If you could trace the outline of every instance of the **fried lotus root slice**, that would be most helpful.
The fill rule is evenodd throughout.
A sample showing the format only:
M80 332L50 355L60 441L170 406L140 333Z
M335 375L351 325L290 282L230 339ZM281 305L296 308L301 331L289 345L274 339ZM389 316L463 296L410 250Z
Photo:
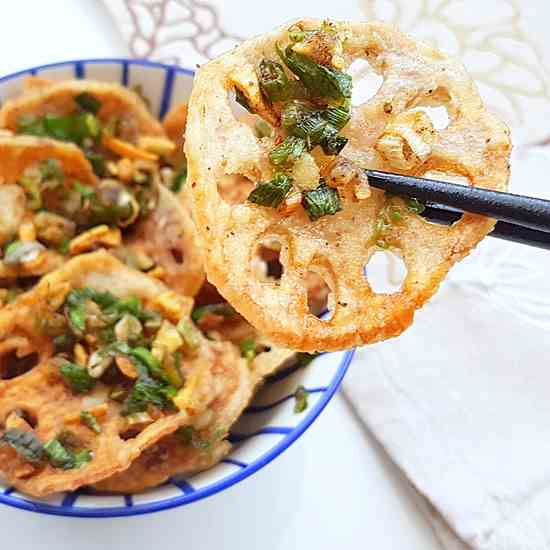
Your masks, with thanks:
M128 470L96 484L94 488L104 491L125 492L134 492L158 485L175 475L189 475L213 466L226 455L230 448L229 443L224 440L230 428L242 413L251 400L255 383L246 361L240 357L238 349L228 342L214 342L210 344L220 359L218 366L215 370L218 394L201 414L195 416L190 423L183 427L176 433L166 438L135 461Z
M190 476L209 469L219 463L230 451L231 445L225 440L212 444L211 448L204 450L197 449L191 445L186 445L175 435L170 435L148 449L125 471L117 474L94 485L93 488L98 491L115 493L132 494L140 493L150 488L156 487L174 476Z
M289 42L288 25L248 41L223 56L202 66L196 75L189 105L185 147L194 202L194 215L207 247L206 275L224 297L262 333L284 346L303 351L336 350L397 336L411 324L415 310L423 305L435 292L452 265L466 256L494 226L494 220L468 214L450 228L429 224L399 201L400 221L380 228L387 198L376 189L359 195L341 193L341 211L311 222L300 204L291 213L245 201L234 205L222 200L217 183L226 176L240 174L258 183L272 180L275 171L268 158L270 147L234 115L232 100L234 88L245 95L252 108L259 101L256 69L263 58L278 61L276 45L284 49ZM351 119L341 133L350 140L335 160L359 167L420 175L433 171L465 176L471 185L505 191L509 176L510 139L506 126L486 110L471 79L459 63L385 24L373 23L334 23L332 28L345 37L339 57L340 69L346 71L354 60L364 60L384 79L375 96L352 109ZM380 245L401 256L408 272L400 290L392 294L375 293L363 270ZM267 239L280 241L282 276L275 284L257 278L251 265L258 246ZM329 299L330 319L321 320L308 309L307 272L318 272L332 293ZM427 104L446 106L449 117L448 127L437 130L408 115L410 110ZM321 175L329 176L334 157L329 158L314 150ZM302 20L293 26L304 31L321 28L322 21ZM269 121L277 125L278 106L274 103ZM263 104L255 110L260 115L267 109ZM413 132L415 144L406 142ZM419 126L404 130L406 123Z
M205 279L204 264L204 254L195 225L188 210L182 206L174 194L163 186L159 186L159 196L156 208L146 219L137 224L134 230L124 241L126 249L131 252L144 253L147 257L151 258L160 270L158 277L172 289L186 296L194 296L199 290Z
M16 98L7 100L0 110L0 127L17 132L21 117L30 115L40 118L47 114L66 115L73 113L77 108L74 98L83 93L89 94L102 104L96 116L104 123L117 118L119 131L118 136L125 141L136 144L139 138L144 136L157 137L164 137L165 133L160 122L156 120L148 110L142 99L134 92L118 84L87 80L70 80L58 82L44 83L34 86L27 86L22 95Z
M17 232L26 216L31 214L28 204L28 199L22 187L17 184L27 168L47 161L56 160L67 180L77 180L86 185L97 186L97 180L90 165L78 148L71 144L48 139L24 136L0 137L0 248L17 236ZM35 260L18 265L9 265L0 258L0 280L43 275L59 267L65 261L62 255L50 249L39 254Z
M69 429L92 455L92 460L78 468L64 470L47 463L34 464L23 458L9 445L0 445L0 472L16 487L26 493L38 496L60 491L66 491L97 482L127 468L147 448L183 425L189 424L222 397L221 389L238 384L238 377L225 363L227 352L217 343L210 343L203 338L193 357L185 360L182 370L186 382L173 399L175 407L154 414L138 433L128 426L126 417L121 414L123 404L109 397L112 388L102 378L88 391L75 394L61 374L59 364L60 356L53 358L54 344L47 327L51 328L51 320L63 305L71 289L88 287L103 292L108 291L119 298L139 298L145 306L154 308L165 318L179 317L189 315L193 300L179 297L158 281L128 268L106 252L100 251L70 260L61 268L45 276L37 286L0 311L0 365L6 365L0 384L0 424L4 435L20 414L25 420L18 429L31 432L42 444ZM96 433L78 421L83 410L98 411L101 433ZM11 363L22 366L19 360L32 355L36 358L26 364L26 371L9 368ZM75 352L73 362L78 360Z

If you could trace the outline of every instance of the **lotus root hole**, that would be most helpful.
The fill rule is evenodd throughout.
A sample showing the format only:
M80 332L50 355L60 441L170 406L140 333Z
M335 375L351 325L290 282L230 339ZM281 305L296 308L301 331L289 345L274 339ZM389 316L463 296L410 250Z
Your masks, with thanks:
M11 350L0 357L0 379L5 380L13 379L26 373L36 366L39 362L39 354L36 352L31 353L23 357L18 357L17 350Z
M26 408L21 408L19 407L11 411L21 418L33 429L37 428L38 424L38 417L36 413ZM7 418L13 413L10 413L5 417Z
M218 179L218 191L222 199L227 203L233 205L245 203L250 193L255 188L255 183L243 175L233 174L231 175L226 175Z
M128 441L129 440L134 439L141 433L142 429L142 427L138 427L132 428L133 427L126 429L119 434L120 439L124 441Z
M448 127L451 121L448 110L444 105L439 105L441 106L433 107L431 106L419 107L413 110L422 111L428 116L436 130L442 130Z
M376 73L370 64L366 60L358 59L351 63L347 72L353 77L352 105L357 106L367 102L375 96L382 86L384 79L380 74Z
M175 262L180 265L184 263L184 255L182 250L183 249L174 247L170 249L170 252Z
M281 243L273 239L269 239L261 242L258 246L255 253L252 258L252 269L258 279L265 282L275 282L281 279L284 271L284 267L280 259L281 253Z
M403 260L395 253L388 251L376 251L372 256L365 267L365 275L372 290L377 294L393 294L399 292L402 288L407 275L407 269Z
M322 320L329 321L332 317L334 313L334 307L332 307L333 295L331 288L319 273L310 270L306 273L305 280L307 291L307 300L309 313Z

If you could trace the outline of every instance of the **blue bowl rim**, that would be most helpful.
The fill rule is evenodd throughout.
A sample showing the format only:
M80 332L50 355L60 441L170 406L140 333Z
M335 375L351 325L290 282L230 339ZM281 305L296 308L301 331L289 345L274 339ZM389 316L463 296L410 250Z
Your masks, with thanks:
M8 494L0 494L0 503L16 508L41 514L85 518L109 518L142 515L170 509L197 501L222 491L245 479L272 461L303 435L327 405L338 389L354 357L355 349L346 351L340 362L336 375L321 397L311 409L303 420L265 455L225 478L203 488L156 502L136 505L99 508L54 505L27 500L22 497L13 497ZM184 67L141 59L113 58L91 58L50 63L22 70L0 77L0 84L27 75L31 75L46 69L67 66L75 66L90 64L118 64L123 66L134 65L161 69L191 76L195 75L194 71Z

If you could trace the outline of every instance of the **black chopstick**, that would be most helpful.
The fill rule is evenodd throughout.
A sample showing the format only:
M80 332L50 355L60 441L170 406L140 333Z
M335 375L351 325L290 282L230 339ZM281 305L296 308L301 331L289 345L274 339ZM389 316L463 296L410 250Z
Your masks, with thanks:
M548 250L550 250L550 233L517 225L502 221L499 221L489 236L495 237L501 239ZM429 221L446 225L449 225L459 220L463 212L440 205L434 205L428 203L421 215Z
M487 216L505 222L531 229L550 232L550 201L532 197L495 191L423 178L370 170L366 170L370 185L396 195L402 195L415 198L424 203L437 203L463 211Z

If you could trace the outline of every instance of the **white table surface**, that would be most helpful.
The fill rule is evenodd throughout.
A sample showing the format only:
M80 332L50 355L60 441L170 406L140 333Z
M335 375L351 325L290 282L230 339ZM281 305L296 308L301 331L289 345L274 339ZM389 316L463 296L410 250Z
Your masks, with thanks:
M337 395L306 434L279 458L255 475L227 491L186 507L147 516L108 520L92 520L42 516L0 506L0 526L3 548L22 550L42 548L81 550L94 548L141 549L168 548L263 550L323 549L430 550L439 548L428 525L415 506L408 488L402 483L396 470L373 440L362 429L341 395ZM74 58L124 56L127 50L102 4L97 0L4 0L0 27L1 75L30 66Z

